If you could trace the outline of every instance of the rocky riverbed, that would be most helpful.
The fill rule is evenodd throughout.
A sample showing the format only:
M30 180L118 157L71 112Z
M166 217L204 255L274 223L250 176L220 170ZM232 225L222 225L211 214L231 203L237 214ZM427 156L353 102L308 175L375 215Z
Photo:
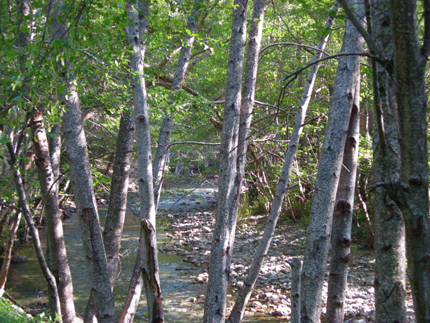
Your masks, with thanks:
M159 212L159 219L168 223L165 236L170 240L158 246L160 253L180 255L187 262L198 268L193 277L195 284L206 284L208 279L208 266L210 253L211 237L215 222L214 214L216 202L213 194L208 193L190 194L170 208L162 208ZM280 223L278 227L256 285L255 289L249 302L245 316L252 322L252 317L263 313L281 317L286 320L290 319L290 307L291 269L288 262L295 257L302 257L304 253L306 231L303 225L296 223ZM348 277L348 288L346 294L345 321L351 323L375 322L374 286L375 261L373 252L363 249L355 248ZM251 263L265 224L265 216L251 216L246 219L240 219L237 227L231 272L228 310L232 309L237 291L242 287L246 276L247 270ZM410 289L407 296L407 304L408 322L415 322ZM327 273L323 293L323 317L324 315L327 296L328 278ZM202 308L204 303L204 293L193 300Z

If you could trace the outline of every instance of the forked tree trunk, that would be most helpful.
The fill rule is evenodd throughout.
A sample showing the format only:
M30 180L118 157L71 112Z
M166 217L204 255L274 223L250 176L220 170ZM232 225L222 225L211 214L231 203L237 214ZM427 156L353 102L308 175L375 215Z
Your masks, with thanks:
M359 144L360 104L360 82L358 81L356 85L356 89L353 106L350 119L349 128L344 150L343 163L338 186L333 218L333 224L331 244L330 277L329 275L326 321L333 323L344 323L345 294L347 285L348 265L351 258L352 226L356 180Z
M359 79L361 58L357 56L343 56L339 60L331 107L319 165L319 169L314 193L306 242L302 281L302 306L301 310L302 322L311 322L316 323L320 321L322 290L327 264L328 253L331 237L332 218L343 157L343 152L349 125L350 117L356 97L357 83ZM351 22L347 19L343 40L342 53L361 52L363 45L363 39ZM356 0L351 3L362 22L365 17L365 12L363 0Z
M83 243L87 258L91 264L91 277L92 284L91 289L94 300L97 318L99 322L115 322L115 307L108 274L106 256L101 232L97 206L94 194L85 135L82 120L78 94L69 73L74 69L71 63L67 61L61 73L65 88L65 93L63 101L65 103L66 111L63 117L63 127L66 150L69 162L70 176L74 191L74 196L82 234ZM48 11L55 19L52 29L52 39L60 37L65 42L68 36L66 26L59 22L62 0L50 0Z
M50 258L50 267L56 279L63 317L63 321L68 323L80 321L76 315L73 297L73 291L72 278L68 262L66 248L64 238L61 214L59 207L58 192L54 186L55 178L52 169L48 141L43 124L42 112L37 112L33 120L33 131L32 136L36 159L36 164L39 175L39 180L42 190L44 203L45 217L47 222L48 240L48 246Z
M230 52L228 60L226 94L220 153L220 167L218 201L216 212L216 222L212 240L209 270L209 279L203 321L207 323L223 323L225 318L227 290L236 223L235 217L231 210L237 208L241 177L238 171L237 156L241 102L241 89L244 54L246 42L247 8L248 0L235 0L234 4L232 32L230 43Z
M308 74L306 84L303 91L288 149L286 154L283 169L279 181L277 190L270 212L263 236L255 255L243 287L241 289L229 319L229 322L239 322L242 320L246 306L256 282L265 256L270 245L281 209L283 200L288 183L291 167L293 163L298 144L302 131L304 121L316 78L318 69L318 64L314 64L311 68ZM314 55L313 62L321 58L327 42L329 35L319 40L318 49ZM325 27L329 29L333 26L334 18L330 17L327 21ZM336 1L333 9L336 13L339 7ZM247 138L247 134L244 138Z
M132 53L130 59L131 68L135 74L132 78L133 101L135 110L135 119L137 146L137 151L140 200L140 213L142 224L136 262L133 271L125 304L121 315L120 322L132 322L135 315L141 292L142 286L145 285L149 318L149 323L164 322L161 291L159 279L155 223L156 213L154 199L151 148L148 109L143 67L145 48L144 37L148 30L147 16L149 7L148 2L139 1L133 2L127 1L127 12L132 23L126 30Z
M407 321L405 300L406 296L406 262L405 225L402 212L389 195L384 187L377 187L375 191L375 254L376 260L375 283L375 296L376 318L377 322L386 323L398 322L403 323ZM401 151L399 139L399 120L398 111L392 78L383 66L373 61L374 67L374 94L377 122L382 128L374 127L373 146L373 178L375 183L384 182L392 187L400 179L401 163ZM393 59L394 52L388 4L388 0L374 0L371 5L372 29L372 34L379 42L384 51L384 55L388 58Z

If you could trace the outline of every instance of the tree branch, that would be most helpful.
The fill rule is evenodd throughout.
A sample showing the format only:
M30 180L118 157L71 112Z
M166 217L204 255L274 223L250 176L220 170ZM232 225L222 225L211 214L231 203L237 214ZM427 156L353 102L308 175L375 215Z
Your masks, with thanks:
M275 43L267 46L261 50L260 51L259 55L260 57L263 53L263 52L272 47L277 46L285 46L292 45L301 47L311 49L322 52L323 53L326 55L328 55L330 54L325 51L321 50L316 47L308 45L300 44L301 43L287 42L278 42L280 43Z

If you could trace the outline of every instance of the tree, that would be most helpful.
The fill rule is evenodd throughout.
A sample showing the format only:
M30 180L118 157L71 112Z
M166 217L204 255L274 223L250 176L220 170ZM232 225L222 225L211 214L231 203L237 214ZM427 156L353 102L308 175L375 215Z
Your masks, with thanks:
M246 42L247 6L247 1L235 0L234 5L232 29L230 44L224 112L221 143L218 197L218 203L216 211L216 224L212 239L210 264L209 269L209 278L203 322L225 322L226 300L230 264L233 248L237 214L231 211L237 208L239 194L241 187L241 176L237 169L238 145L241 99L241 88L243 69L243 61Z
M341 169L346 138L349 126L349 122L356 98L360 74L360 56L353 55L351 56L343 56L339 60L332 101L321 157L319 161L319 169L313 199L309 225L307 235L302 277L302 306L301 310L302 322L320 322L322 291L331 235L333 211ZM347 20L341 53L354 53L361 52L363 44L363 39L351 22ZM352 1L356 14L360 17L365 17L364 1Z

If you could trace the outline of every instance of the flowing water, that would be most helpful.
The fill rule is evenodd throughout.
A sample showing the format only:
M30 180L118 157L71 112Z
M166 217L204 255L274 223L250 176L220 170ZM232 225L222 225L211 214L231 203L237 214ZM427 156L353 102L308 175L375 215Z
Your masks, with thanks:
M173 322L184 323L200 321L203 313L203 299L198 297L205 294L206 284L195 284L194 277L203 270L183 261L182 258L174 254L159 253L160 275L161 287L163 294L163 302L166 322ZM20 246L15 254L27 256L29 261L22 264L15 264L11 266L6 287L8 293L24 306L40 306L47 302L47 284L39 267L32 244ZM75 302L78 312L83 316L88 299L90 282L90 270L84 255L77 216L73 215L70 219L66 219L63 223L69 263L73 279ZM129 280L134 263L137 249L140 228L138 219L132 212L127 212L122 239L120 272L116 282L114 293L117 312L120 313L127 292ZM177 201L177 194L172 194L166 199L160 201L160 209L180 208L201 207L203 199L208 199L208 195L213 189L207 188L192 191L194 198ZM265 314L244 319L244 322L285 322L285 319L272 317ZM143 294L134 322L147 322L145 298ZM160 246L165 240L164 227L160 225L157 229L157 237ZM107 206L99 206L99 212L103 224ZM39 232L43 243L46 239L44 229Z

